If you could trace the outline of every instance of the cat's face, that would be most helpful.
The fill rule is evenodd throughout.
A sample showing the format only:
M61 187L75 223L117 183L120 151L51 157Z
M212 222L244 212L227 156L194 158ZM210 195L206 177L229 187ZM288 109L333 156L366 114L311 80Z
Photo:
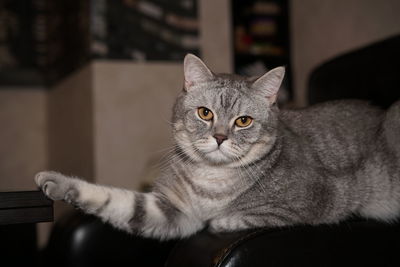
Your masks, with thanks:
M283 77L283 68L270 72L255 81L232 75L216 75L211 73L201 60L189 54L185 59L185 90L178 99L174 111L174 136L178 145L186 155L195 161L203 161L210 164L220 164L238 166L252 162L258 159L264 154L268 152L275 140L275 129L277 110L274 104L279 87Z

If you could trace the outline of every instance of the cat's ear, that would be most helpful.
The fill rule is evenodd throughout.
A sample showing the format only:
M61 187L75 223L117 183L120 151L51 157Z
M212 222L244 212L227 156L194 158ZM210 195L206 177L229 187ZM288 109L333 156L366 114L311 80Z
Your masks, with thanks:
M184 80L185 78L184 88L186 91L190 90L190 89L193 85L211 80L213 78L213 74L203 62L203 61L196 56L192 54L187 54L184 59Z
M284 77L285 72L285 68L283 67L278 67L271 70L259 78L252 84L252 88L262 93L268 99L271 104L276 102L278 92Z

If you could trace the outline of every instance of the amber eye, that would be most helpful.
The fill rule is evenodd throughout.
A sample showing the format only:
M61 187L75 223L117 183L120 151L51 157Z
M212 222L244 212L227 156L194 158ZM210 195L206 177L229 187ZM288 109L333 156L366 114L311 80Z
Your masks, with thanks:
M213 113L208 109L204 107L200 107L199 109L198 107L198 115L199 115L201 119L208 121L212 120L213 118Z
M235 124L237 126L242 128L245 127L249 126L252 123L253 119L251 117L247 116L243 116L236 119Z

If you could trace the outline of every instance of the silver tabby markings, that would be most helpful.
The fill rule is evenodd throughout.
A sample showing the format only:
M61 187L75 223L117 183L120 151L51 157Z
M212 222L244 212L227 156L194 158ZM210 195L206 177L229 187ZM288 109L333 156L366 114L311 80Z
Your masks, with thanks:
M92 184L54 172L42 172L36 175L36 182L49 197L55 200L63 200L75 205L87 213L94 214L116 227L132 233L164 239L188 236L208 226L211 231L234 231L257 227L273 227L300 224L317 224L338 222L354 214L387 221L397 219L400 209L400 102L395 103L386 112L360 101L335 101L296 111L279 110L276 104L277 94L284 75L284 68L279 67L258 78L249 78L225 74L213 74L199 58L187 54L184 63L184 88L177 99L173 111L172 127L175 143L165 169L155 184L152 193L143 193Z

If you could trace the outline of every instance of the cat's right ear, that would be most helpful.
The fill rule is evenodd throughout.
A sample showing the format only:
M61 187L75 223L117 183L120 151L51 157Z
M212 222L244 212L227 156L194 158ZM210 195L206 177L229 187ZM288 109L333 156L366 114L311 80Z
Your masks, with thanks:
M277 95L284 77L285 72L285 68L283 67L278 67L271 70L259 78L253 83L252 88L258 91L268 99L271 104L275 103L277 98Z
M184 86L184 90L189 91L193 85L211 80L213 78L213 74L203 62L201 59L196 56L192 54L187 54L184 59L184 80L185 78Z

